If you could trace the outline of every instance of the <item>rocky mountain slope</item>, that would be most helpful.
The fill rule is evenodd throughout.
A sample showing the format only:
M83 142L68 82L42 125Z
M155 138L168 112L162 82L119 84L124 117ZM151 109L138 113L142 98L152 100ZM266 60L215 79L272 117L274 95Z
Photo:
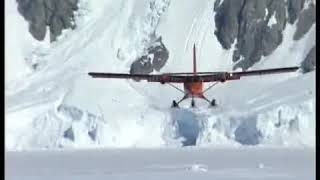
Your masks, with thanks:
M216 29L214 33L223 48L229 50L234 46L232 61L235 62L234 69L239 67L245 70L249 68L261 59L261 57L270 55L283 41L283 32L287 24L293 24L297 27L292 40L299 40L310 30L311 26L315 24L315 0L215 0L212 11L216 11L215 18ZM38 40L44 40L48 25L50 32L50 38L52 42L60 35L63 29L73 28L77 25L74 22L74 13L78 8L77 6L78 0L16 0L19 3L18 10L29 23L29 32ZM155 32L151 32L150 39L156 42L161 42L156 45L150 43L150 47L145 50L143 55L135 60L131 67L130 73L151 73L155 68L158 72L168 59L169 53L165 46L161 41L161 37L156 37ZM315 64L315 44L302 63L302 68L307 72L313 69ZM155 8L154 1L150 1L150 9ZM153 53L156 49L157 53Z
M313 24L315 24L315 5L313 1L303 0L231 0L225 0L222 2L219 0L215 2L215 10L217 13L215 17L216 25L217 29L214 33L224 49L230 49L233 44L236 48L233 54L233 61L237 63L234 68L240 67L244 69L247 69L260 60L262 56L268 56L283 42L283 31L285 28L287 23L291 24L295 24L297 28L292 38L295 40L301 39L310 29ZM314 63L315 59L308 60ZM313 53L311 49L309 53ZM305 69L311 69L309 67Z
M29 23L29 31L35 39L39 40L43 40L47 32L47 27L49 27L50 38L52 42L57 39L55 38L60 35L63 29L73 28L75 27L74 20L74 13L78 8L77 3L78 5L78 0L17 0L18 4L18 9L21 14Z

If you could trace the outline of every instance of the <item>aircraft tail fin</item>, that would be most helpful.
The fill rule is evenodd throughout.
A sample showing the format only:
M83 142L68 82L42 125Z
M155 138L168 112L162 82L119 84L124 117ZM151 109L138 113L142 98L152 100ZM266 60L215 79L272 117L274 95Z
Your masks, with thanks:
M194 43L193 50L193 73L196 74L197 73L196 60L196 47Z

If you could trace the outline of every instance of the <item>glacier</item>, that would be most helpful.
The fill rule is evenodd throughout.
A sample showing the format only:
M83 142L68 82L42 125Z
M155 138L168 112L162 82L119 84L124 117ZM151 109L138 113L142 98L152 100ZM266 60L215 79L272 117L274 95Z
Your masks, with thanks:
M34 40L28 32L27 22L18 14L16 1L5 0L6 25L5 60L6 67L5 92L5 146L7 151L33 150L38 149L82 148L171 147L178 147L191 144L207 147L272 146L291 146L315 147L315 72L304 73L298 72L287 74L245 78L238 81L221 83L214 87L206 96L217 98L218 108L211 109L201 100L196 102L198 107L194 109L189 108L190 101L183 102L181 109L173 110L170 107L172 100L181 96L178 91L164 85L124 80L111 80L92 79L86 74L90 71L129 72L130 66L134 59L141 55L152 41L152 37L160 35L170 54L168 61L160 73L192 71L192 44L196 44L198 51L198 71L230 71L234 65L232 61L232 49L224 51L214 35L215 24L213 8L214 0L191 1L187 3L168 0L122 0L116 1L80 0L76 18L77 27L73 30L65 30L56 42L50 44L48 38L41 42ZM288 24L285 29L283 43L270 55L264 58L249 69L257 69L299 65L315 43L315 24L299 42L292 39L296 26Z

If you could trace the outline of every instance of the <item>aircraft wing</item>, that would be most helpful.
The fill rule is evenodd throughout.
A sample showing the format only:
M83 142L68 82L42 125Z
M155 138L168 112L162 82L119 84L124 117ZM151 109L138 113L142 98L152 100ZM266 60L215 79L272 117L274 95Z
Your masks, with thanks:
M88 73L91 77L96 78L112 78L125 79L142 80L146 80L150 82L171 83L175 83L198 82L211 82L218 81L223 82L229 80L237 80L241 78L239 77L246 76L252 76L272 74L285 73L297 71L300 67L288 67L286 68L281 68L269 69L257 70L238 72L202 72L194 74L195 73L168 73L155 75L145 74L132 74L114 73L110 73L90 72Z
M276 68L270 69L254 70L250 71L234 72L220 72L216 74L211 75L208 75L209 72L204 72L200 74L200 78L201 77L203 77L203 82L207 82L220 81L222 82L230 80L237 80L244 76L256 76L263 75L276 74L294 72L296 71L300 68L298 67L288 67L284 68ZM207 74L207 75L201 75L202 74Z
M145 74L133 74L117 73L109 73L93 72L89 72L88 75L89 75L93 78L109 78L126 79L133 79L146 80L151 77L149 76L151 75Z
M95 78L107 78L126 79L130 79L139 81L140 80L146 80L150 82L162 82L160 83L172 82L181 83L186 81L185 77L177 75L161 74L157 75L143 74L134 74L116 73L108 73L92 72L87 73L92 77Z
M250 71L236 72L232 72L232 74L239 76L252 76L261 75L274 74L283 73L294 72L298 70L300 68L298 67L287 67L285 68L278 68L270 69L254 70Z

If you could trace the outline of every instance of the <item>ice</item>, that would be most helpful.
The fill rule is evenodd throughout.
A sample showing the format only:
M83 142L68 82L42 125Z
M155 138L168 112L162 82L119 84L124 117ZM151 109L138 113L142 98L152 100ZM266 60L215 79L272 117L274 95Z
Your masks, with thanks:
M239 81L220 83L204 94L209 98L216 98L217 107L209 107L206 101L196 99L196 108L190 108L190 100L183 102L178 110L170 108L172 101L180 98L184 95L169 86L153 83L137 82L129 80L93 79L86 74L90 71L128 73L131 63L142 54L155 37L160 35L170 54L167 63L160 73L192 71L192 47L195 42L197 49L198 71L232 71L232 55L236 41L230 50L224 51L214 35L215 26L213 7L215 0L201 0L184 2L165 0L120 0L116 1L86 0L79 0L79 10L74 14L77 27L73 30L65 30L55 43L48 44L48 33L46 40L42 42L36 41L28 32L28 24L18 13L15 0L5 0L6 33L5 52L6 75L5 84L5 173L8 180L28 180L57 179L61 180L114 179L179 179L230 180L234 179L285 180L315 179L315 71L304 74L300 72L271 76L243 78ZM315 44L315 25L300 41L293 41L295 26L287 24L284 33L283 43L270 55L264 58L249 69L275 68L299 65L309 51Z
M165 0L121 1L80 0L79 9L76 14L77 29L64 31L57 41L51 44L35 41L28 32L27 22L18 14L15 2L6 0L6 27L16 27L11 29L6 29L6 87L5 91L6 131L6 150L25 150L71 148L81 149L86 148L115 147L180 147L186 145L192 145L210 147L238 147L251 145L264 146L292 146L315 147L315 72L304 74L298 72L271 76L243 78L239 81L221 83L206 93L207 97L216 99L218 106L210 109L205 101L196 100L197 108L191 109L189 100L182 103L180 111L171 111L171 102L180 98L183 94L165 85L127 80L92 79L86 74L90 71L115 72L128 73L131 64L138 56L142 55L154 36L162 36L163 42L169 50L169 60L161 72L175 72L192 71L192 47L195 42L197 49L198 71L232 71L232 49L224 51L214 35L215 26L213 6L214 0L191 1L187 3ZM300 41L293 41L292 37L296 27L288 24L285 29L283 42L273 53L254 65L251 69L273 68L299 65L309 51L315 44L315 25ZM32 63L38 63L38 68L34 69L30 68Z

